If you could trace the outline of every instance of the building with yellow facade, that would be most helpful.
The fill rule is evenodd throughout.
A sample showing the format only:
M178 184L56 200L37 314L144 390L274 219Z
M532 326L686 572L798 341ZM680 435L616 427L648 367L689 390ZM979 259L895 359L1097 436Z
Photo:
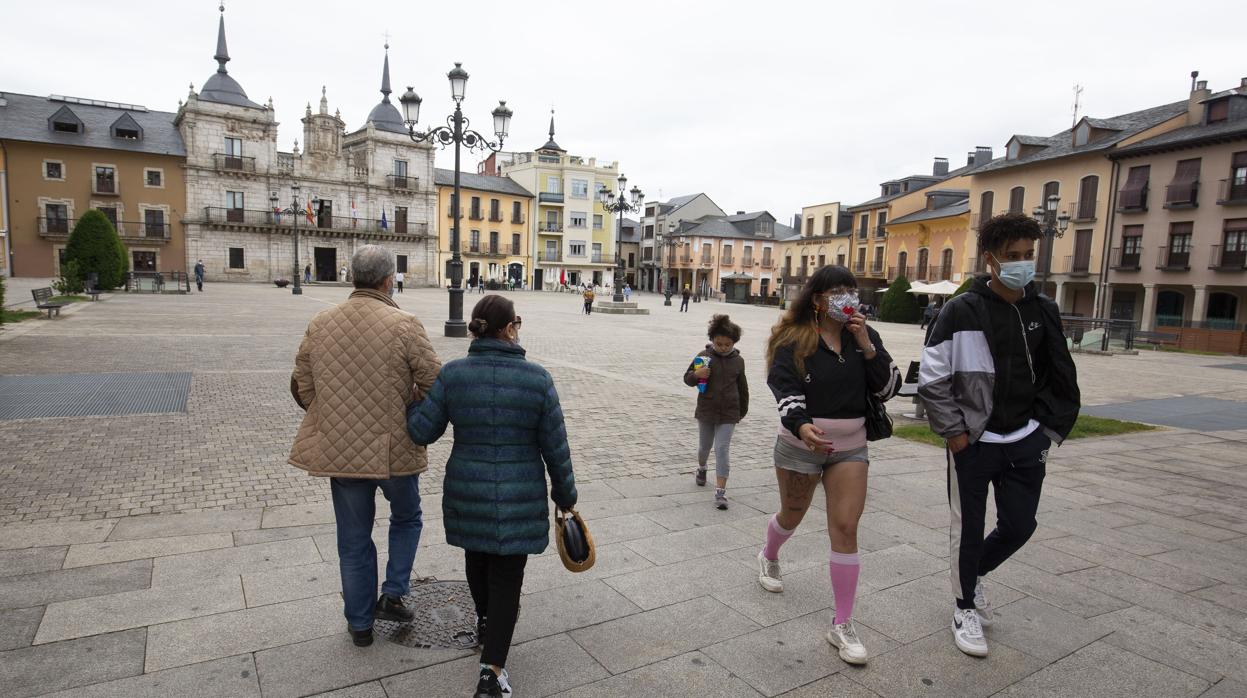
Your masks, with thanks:
M507 177L475 174L460 172L460 251L463 268L463 283L469 286L491 281L511 283L520 288L528 277L527 271L532 268L529 229L533 197L531 192ZM452 205L454 170L436 169L434 175L437 192L437 216L439 232L437 254L437 285L448 285L450 278L450 263L453 249L451 244L455 210Z

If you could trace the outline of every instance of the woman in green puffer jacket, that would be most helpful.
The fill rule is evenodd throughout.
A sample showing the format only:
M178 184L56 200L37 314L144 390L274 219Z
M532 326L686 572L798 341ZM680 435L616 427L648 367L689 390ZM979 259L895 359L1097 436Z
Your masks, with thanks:
M542 366L527 361L518 340L521 321L511 301L500 295L487 295L476 304L468 328L475 338L466 357L445 364L425 399L408 407L407 428L414 443L427 445L441 438L448 424L454 424L454 444L445 471L442 504L447 543L464 549L468 581L478 615L478 638L483 644L477 696L509 695L505 663L516 619L527 556L542 553L548 545L550 529L546 474L550 477L549 496L561 510L570 510L578 501L563 416L553 379Z

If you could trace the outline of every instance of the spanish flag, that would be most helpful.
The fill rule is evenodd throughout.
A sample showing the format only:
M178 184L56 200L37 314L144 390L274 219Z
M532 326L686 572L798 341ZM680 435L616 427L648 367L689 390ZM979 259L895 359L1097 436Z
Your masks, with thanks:
M311 202L310 197L307 201L305 212L308 223L314 225L316 221L315 220Z

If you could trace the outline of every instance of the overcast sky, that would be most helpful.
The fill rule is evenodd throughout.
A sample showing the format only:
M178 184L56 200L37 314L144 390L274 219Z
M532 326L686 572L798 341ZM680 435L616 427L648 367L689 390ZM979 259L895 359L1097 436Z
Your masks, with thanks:
M877 195L879 181L929 171L936 155L959 167L975 145L991 145L998 156L1011 133L1046 135L1070 126L1074 83L1083 85L1082 113L1104 117L1186 98L1195 68L1215 91L1235 86L1247 73L1243 28L1247 23L1247 3L1235 0L1100 2L812 2L560 2L302 2L235 0L225 4L231 72L255 102L275 101L282 151L301 135L304 106L318 101L322 85L352 131L378 100L384 36L389 31L394 99L410 83L424 99L423 124L452 111L445 74L457 60L471 73L464 112L483 130L490 130L489 111L503 98L516 111L507 148L527 151L544 144L551 105L556 109L557 141L571 153L614 161L653 200L703 190L726 211L768 209L786 223L801 206L838 200L850 205ZM198 89L212 73L218 13L213 0L60 1L55 13L40 4L3 0L1 91L69 95L141 104L173 112L191 82ZM448 151L438 155L439 167L453 165ZM464 170L474 170L477 156L466 156Z

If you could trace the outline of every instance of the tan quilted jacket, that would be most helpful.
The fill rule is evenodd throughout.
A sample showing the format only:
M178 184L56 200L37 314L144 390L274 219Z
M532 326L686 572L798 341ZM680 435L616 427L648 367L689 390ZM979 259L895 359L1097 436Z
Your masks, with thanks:
M369 289L356 289L344 303L315 315L299 348L290 386L295 399L306 411L287 462L318 476L379 479L416 474L427 469L426 449L413 443L406 432L406 408L413 399L423 399L442 367L417 317L401 310L385 293ZM419 391L413 396L413 384Z

